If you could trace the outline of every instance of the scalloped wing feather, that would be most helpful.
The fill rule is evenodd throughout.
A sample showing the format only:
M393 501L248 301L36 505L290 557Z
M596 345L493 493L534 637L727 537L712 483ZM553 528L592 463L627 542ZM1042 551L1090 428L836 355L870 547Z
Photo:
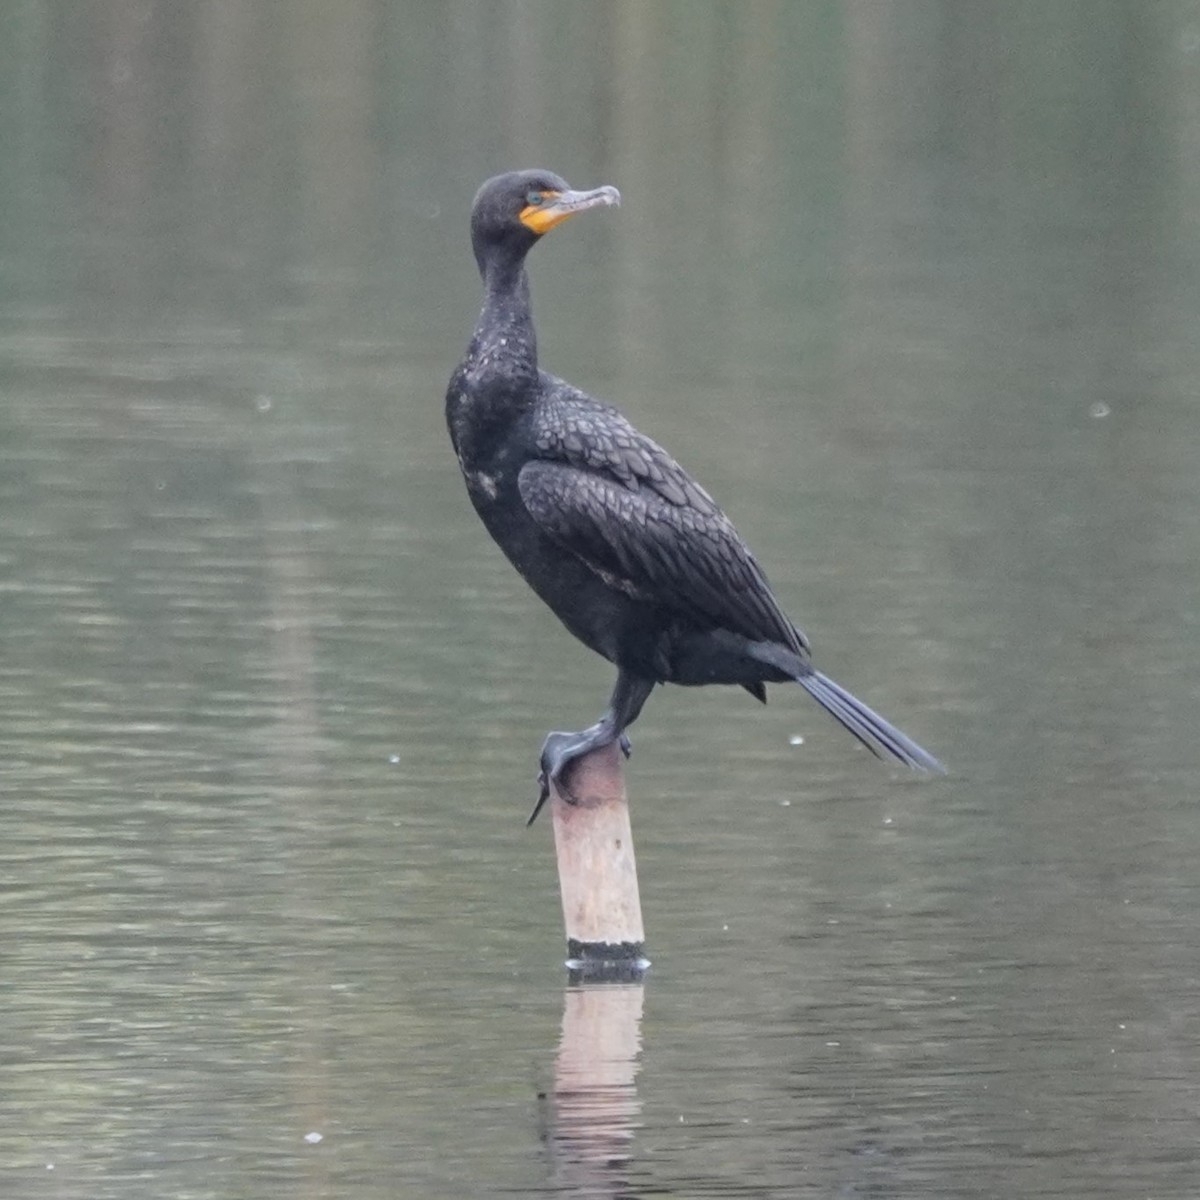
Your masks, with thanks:
M541 528L583 561L608 584L633 597L680 610L701 624L727 628L752 640L778 641L801 653L806 644L774 599L762 570L725 515L663 450L631 429L632 441L615 434L611 417L607 415L591 429L564 427L544 450L578 458L580 463L535 460L522 467L517 485L526 508ZM607 437L593 437L596 428Z

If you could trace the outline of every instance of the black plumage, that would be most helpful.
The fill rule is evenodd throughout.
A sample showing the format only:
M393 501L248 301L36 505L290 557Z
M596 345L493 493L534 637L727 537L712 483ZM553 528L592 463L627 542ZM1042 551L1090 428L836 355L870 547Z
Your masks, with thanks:
M471 221L472 244L484 284L484 304L469 346L446 391L446 418L470 497L491 535L529 584L575 636L616 665L619 675L608 709L598 722L582 732L548 734L541 755L541 791L531 823L554 781L569 799L569 764L596 747L618 740L628 754L627 729L656 683L737 684L765 702L765 683L797 682L872 752L924 770L942 770L939 761L810 664L809 643L783 612L756 560L721 509L662 447L636 430L620 412L539 369L525 257L541 235L578 211L620 202L613 187L578 193L549 171L521 171L487 180L475 199Z

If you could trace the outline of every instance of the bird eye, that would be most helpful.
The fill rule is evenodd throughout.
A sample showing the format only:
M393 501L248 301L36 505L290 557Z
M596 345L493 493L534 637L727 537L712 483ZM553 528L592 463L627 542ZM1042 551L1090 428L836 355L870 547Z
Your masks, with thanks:
M537 206L542 204L545 198L542 192L534 190L527 193L526 200L528 205Z

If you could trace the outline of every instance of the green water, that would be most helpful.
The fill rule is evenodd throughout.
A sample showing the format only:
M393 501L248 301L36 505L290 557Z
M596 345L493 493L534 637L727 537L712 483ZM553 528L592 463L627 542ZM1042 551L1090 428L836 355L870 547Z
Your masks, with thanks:
M1200 8L1169 4L744 3L158 4L10 5L0 52L0 999L0 1192L19 1198L582 1196L1185 1196L1194 1191L1200 753L1197 749L1200 395ZM614 1002L594 1109L573 1110L576 1052L548 825L524 831L543 732L596 719L612 679L528 594L470 512L442 424L442 391L474 321L479 294L464 227L473 190L493 170L532 164L621 189L625 204L555 232L531 259L543 365L617 403L697 474L734 518L827 670L943 759L951 775L926 783L874 762L796 690L775 689L765 711L739 691L659 691L635 728L629 778L652 970L644 990Z

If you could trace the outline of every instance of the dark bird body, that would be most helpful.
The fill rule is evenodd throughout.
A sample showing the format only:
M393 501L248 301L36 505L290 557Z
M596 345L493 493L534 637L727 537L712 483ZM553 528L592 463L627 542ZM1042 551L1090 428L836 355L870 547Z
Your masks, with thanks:
M783 612L756 560L717 504L660 445L636 430L620 412L539 369L524 256L542 234L579 210L620 201L613 188L573 193L562 179L541 170L496 176L481 188L472 212L472 241L485 289L484 304L465 358L450 380L446 398L447 422L471 500L493 538L537 594L577 638L616 665L619 673L608 711L596 724L578 733L551 733L542 748L542 789L533 820L554 781L569 799L568 767L576 758L617 739L628 754L625 732L656 683L740 685L765 702L765 683L797 682L876 755L893 757L913 768L942 770L936 759L811 665L807 640Z

